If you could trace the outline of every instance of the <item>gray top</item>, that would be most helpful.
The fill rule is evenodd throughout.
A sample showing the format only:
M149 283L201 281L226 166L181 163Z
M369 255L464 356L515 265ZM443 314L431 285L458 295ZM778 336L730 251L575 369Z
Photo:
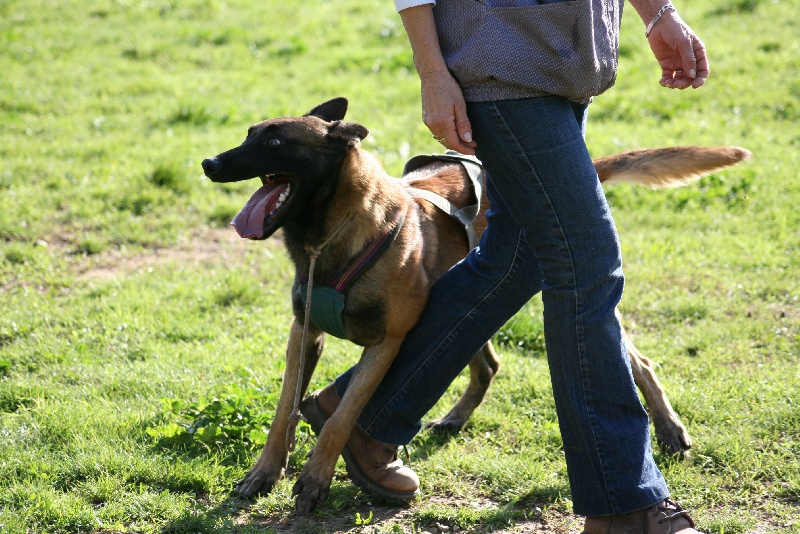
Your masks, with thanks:
M563 96L575 101L586 102L610 88L616 80L622 0L570 0L553 2L549 0L439 0L433 10L441 48L446 64L460 85L466 100L471 102L513 99L551 95Z

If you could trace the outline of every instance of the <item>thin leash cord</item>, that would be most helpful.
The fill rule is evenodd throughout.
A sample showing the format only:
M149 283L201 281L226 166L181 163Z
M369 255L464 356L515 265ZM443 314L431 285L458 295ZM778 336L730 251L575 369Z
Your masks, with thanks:
M339 234L351 217L347 217L323 243L316 247L309 250L310 256L310 260L304 320L301 341L297 380L293 405L286 436L286 447L289 452L294 452L296 445L296 430L300 421L306 421L299 408L302 393L305 362L305 354L307 338L310 322L313 288L313 278L316 260L320 255L323 249Z
M313 277L316 259L322 251L319 247L312 252L310 257L309 276L307 291L304 322L302 332L297 381L292 411L289 417L289 426L287 430L286 441L286 447L289 452L294 452L296 445L296 429L300 421L307 421L299 409L305 363L305 350L310 319L313 287Z

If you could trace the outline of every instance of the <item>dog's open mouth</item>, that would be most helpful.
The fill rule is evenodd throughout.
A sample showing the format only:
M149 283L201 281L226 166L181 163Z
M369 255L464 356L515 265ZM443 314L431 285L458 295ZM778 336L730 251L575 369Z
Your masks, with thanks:
M282 219L281 215L286 211L293 199L294 190L297 186L293 186L290 177L286 175L270 175L261 178L263 185L252 196L240 212L234 218L231 223L242 238L262 239L268 237L279 227Z

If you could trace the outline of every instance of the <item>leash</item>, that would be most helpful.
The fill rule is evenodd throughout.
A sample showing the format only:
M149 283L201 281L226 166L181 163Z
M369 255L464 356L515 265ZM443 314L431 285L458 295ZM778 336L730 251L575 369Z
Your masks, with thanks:
M349 215L319 246L306 248L310 256L307 296L303 328L302 332L297 381L292 411L289 417L289 424L286 437L286 447L289 452L294 451L296 444L296 430L300 421L306 421L299 408L301 399L305 362L305 353L308 329L310 322L314 273L316 260L320 255L322 251L342 230L353 216Z

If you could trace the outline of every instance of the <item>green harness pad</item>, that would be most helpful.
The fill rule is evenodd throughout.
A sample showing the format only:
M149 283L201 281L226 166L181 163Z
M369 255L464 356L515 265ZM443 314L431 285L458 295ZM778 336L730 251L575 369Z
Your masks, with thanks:
M323 285L315 285L312 292L311 315L310 320L313 325L323 331L338 338L342 339L346 338L342 316L345 305L345 295L338 291L334 288ZM299 284L296 292L301 297L304 308L306 307L308 284Z

